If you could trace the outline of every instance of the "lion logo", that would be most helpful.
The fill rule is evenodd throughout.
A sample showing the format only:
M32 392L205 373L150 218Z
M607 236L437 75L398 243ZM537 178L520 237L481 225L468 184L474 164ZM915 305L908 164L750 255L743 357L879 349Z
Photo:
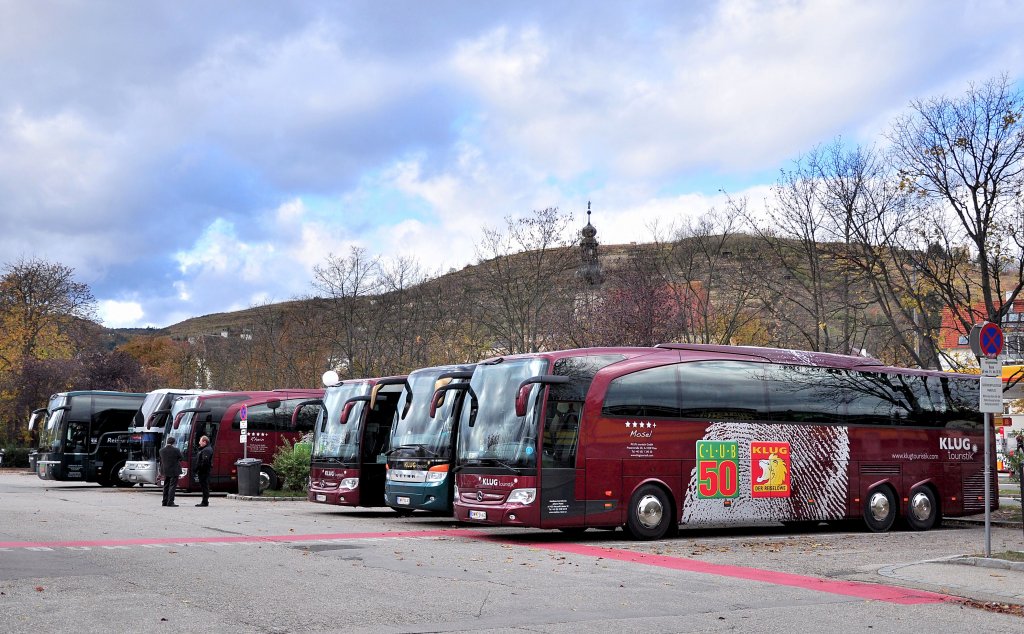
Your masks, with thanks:
M762 472L756 480L757 484L766 484L771 487L776 487L784 484L786 480L787 468L785 462L775 453L771 453L767 459L757 461Z

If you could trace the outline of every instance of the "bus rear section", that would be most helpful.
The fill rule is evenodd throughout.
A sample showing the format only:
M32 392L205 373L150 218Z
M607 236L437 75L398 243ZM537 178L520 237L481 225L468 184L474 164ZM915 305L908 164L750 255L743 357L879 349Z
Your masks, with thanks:
M657 539L680 525L708 526L738 524L803 523L859 519L872 531L886 531L897 525L927 531L943 518L984 511L983 417L978 410L977 377L886 367L873 359L792 351L678 344L600 367L588 385L569 460L553 458L561 446L558 409L579 395L564 392L566 372L555 367L563 355L581 352L535 354L534 383L516 376L520 391L500 395L501 406L490 406L481 395L476 419L463 415L458 460L456 518L472 522L568 529L623 526L635 538ZM992 508L999 508L993 472ZM470 383L486 391L483 374ZM497 366L524 361L511 356Z
M208 438L214 453L210 477L210 491L237 492L238 487L236 462L243 457L256 458L262 461L259 486L261 491L280 487L280 480L272 465L274 456L286 440L294 445L312 430L313 417L299 417L294 427L292 414L296 404L321 397L323 391L314 389L291 389L285 390L241 392L224 392L194 397L193 405L178 412L167 435L175 437L183 455L182 472L177 485L178 490L193 492L201 489L193 466L200 447L199 441L204 435ZM247 429L245 443L241 438L241 415L243 406L246 410Z
M333 371L325 374L324 382L326 387L321 412L316 424L312 454L308 498L312 502L336 505L373 507L385 505L384 491L387 462L387 453L390 449L391 431L401 393L409 388L405 376L399 376L339 381Z
M36 474L42 479L69 481L97 482L103 486L130 485L119 478L118 474L127 457L127 440L132 421L144 398L145 394L97 391L77 391L56 394L51 397L46 413L35 418L39 427L38 451L36 458Z
M385 502L399 513L410 513L415 510L450 513L452 508L454 477L452 473L458 418L473 369L471 366L441 366L416 370L408 376L409 389L402 392L397 405L396 422L391 431L390 449L387 453L387 473L385 485Z

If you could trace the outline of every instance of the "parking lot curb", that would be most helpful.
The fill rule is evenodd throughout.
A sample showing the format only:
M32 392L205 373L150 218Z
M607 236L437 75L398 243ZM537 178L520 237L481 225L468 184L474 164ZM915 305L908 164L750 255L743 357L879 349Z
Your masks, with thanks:
M987 568L1010 570L1024 572L1024 562L1012 561L1002 559L979 557L971 555L963 555L958 557L946 558L935 561L940 563L977 566Z
M284 502L307 501L307 497L303 496L304 497L264 496L244 496L242 495L229 493L225 498L243 501L262 502Z

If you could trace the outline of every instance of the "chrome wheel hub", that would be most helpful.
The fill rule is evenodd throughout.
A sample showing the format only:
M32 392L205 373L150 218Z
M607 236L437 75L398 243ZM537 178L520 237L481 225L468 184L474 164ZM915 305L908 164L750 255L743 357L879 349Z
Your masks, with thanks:
M869 499L869 511L873 519L879 522L886 520L889 516L891 512L889 500L885 494L880 492L873 492Z
M639 501L637 507L637 517L640 524L646 528L651 529L656 528L662 522L664 511L663 505L657 497L653 495L645 495Z
M915 519L922 522L927 520L932 514L932 504L929 496L922 492L917 492L911 497L909 510Z

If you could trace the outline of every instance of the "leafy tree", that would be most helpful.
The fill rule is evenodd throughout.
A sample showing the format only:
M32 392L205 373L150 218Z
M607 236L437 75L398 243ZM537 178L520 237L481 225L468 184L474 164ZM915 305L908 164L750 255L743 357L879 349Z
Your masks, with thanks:
M68 338L77 320L89 320L94 318L95 301L88 286L74 280L74 270L69 267L39 259L23 259L4 266L0 284L0 320L5 333L4 342L0 347L0 370L16 367L23 359L38 358L57 358L70 356L72 341Z

